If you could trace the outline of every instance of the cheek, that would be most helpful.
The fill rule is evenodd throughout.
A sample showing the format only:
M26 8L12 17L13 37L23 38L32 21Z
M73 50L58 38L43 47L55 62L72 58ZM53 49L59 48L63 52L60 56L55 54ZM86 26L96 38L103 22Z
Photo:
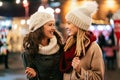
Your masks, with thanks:
M76 27L75 30L76 34L78 30Z
M77 27L73 27L72 29L72 33L75 35L76 35L78 30Z
M69 29L73 29L73 26L68 26Z
M44 31L44 35L47 35L48 33L47 29L44 29L43 33Z

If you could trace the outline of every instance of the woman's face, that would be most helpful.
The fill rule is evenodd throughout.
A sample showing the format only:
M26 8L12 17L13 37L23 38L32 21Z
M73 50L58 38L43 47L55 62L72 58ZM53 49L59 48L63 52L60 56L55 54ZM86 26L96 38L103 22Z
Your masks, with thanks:
M50 39L51 38L54 36L55 26L55 21L50 21L46 23L43 27L44 27L43 30L45 37L46 38Z
M71 22L67 21L66 26L67 27L65 27L68 35L71 36L75 36L77 34L78 28L79 27L77 27L73 24Z

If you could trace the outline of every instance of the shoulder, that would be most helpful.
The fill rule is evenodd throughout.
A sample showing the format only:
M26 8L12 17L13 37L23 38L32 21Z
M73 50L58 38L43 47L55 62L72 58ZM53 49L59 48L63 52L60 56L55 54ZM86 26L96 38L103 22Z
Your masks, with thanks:
M21 52L21 57L24 58L22 57L27 57L29 54L27 50L25 50Z
M98 48L99 49L100 48L97 42L96 41L92 42L93 43L89 46L92 48Z
M102 53L101 49L95 40L90 46L89 50L93 52L94 53Z

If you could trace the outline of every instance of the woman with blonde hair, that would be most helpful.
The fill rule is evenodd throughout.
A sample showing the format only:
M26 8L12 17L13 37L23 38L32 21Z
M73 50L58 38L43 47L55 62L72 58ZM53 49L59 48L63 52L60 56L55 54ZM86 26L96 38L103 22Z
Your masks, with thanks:
M64 49L64 53L61 58L60 63L60 71L64 73L63 78L63 80L104 80L104 64L102 54L102 52L100 48L96 42L96 38L93 33L88 30L91 24L91 15L96 9L97 11L97 6L98 6L96 2L94 0L93 2L89 2L85 5L69 12L67 14L65 17L67 22L66 29L69 36L65 44Z

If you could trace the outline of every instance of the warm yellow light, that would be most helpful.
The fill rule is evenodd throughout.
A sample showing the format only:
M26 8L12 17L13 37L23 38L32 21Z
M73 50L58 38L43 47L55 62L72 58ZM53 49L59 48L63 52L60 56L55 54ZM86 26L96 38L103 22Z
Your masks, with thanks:
M71 3L68 5L70 5L69 10L73 9L77 7L77 3L76 5L77 1L75 0L71 0Z
M13 28L15 31L18 27L18 25L16 24L15 25L14 23Z
M20 23L23 25L27 22L26 21L25 19L22 19Z
M106 0L106 6L109 8L113 8L115 5L115 0Z

